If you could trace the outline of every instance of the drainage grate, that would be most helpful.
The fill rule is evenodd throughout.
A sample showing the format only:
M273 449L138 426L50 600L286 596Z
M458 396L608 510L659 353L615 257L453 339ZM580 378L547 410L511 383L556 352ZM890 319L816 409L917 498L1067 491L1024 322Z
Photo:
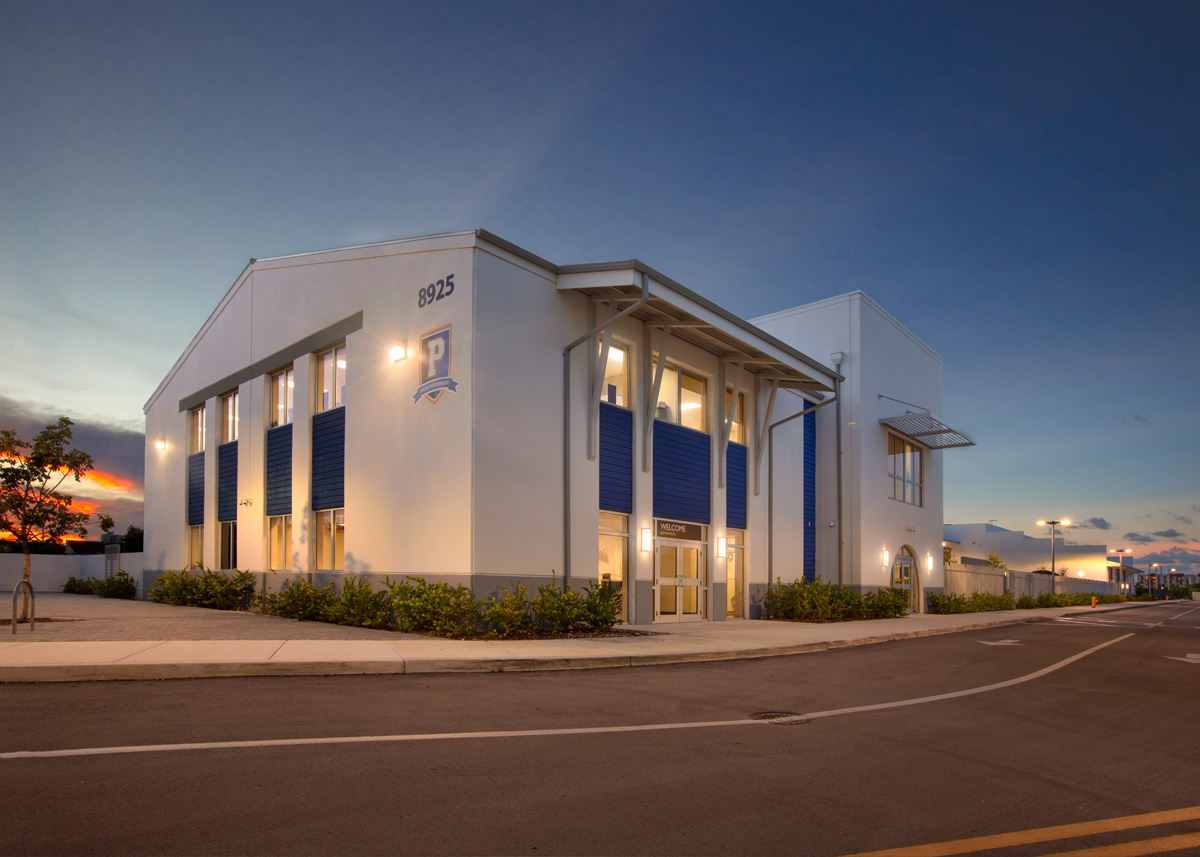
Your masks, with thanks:
M750 719L755 720L765 721L773 725L800 725L808 722L807 718L800 714L792 712L767 711L750 714Z

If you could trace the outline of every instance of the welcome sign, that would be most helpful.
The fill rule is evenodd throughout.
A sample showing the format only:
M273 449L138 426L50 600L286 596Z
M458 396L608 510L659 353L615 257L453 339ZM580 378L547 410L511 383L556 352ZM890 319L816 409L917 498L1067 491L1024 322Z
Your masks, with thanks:
M419 343L420 362L419 371L419 386L413 396L414 406L424 397L431 402L436 403L444 392L457 392L458 383L451 377L451 325L447 324L443 327L421 335Z

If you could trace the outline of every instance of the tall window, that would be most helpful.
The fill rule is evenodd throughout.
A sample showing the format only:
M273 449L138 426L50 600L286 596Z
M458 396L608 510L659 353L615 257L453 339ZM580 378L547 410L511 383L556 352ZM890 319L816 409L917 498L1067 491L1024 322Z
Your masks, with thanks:
M274 571L286 571L291 570L291 515L269 517L269 535L270 569Z
M293 419L294 369L288 368L272 375L270 382L270 426L274 427L291 423Z
M222 444L238 440L238 404L239 394L236 390L221 397L222 421Z
M237 521L225 521L220 523L220 570L235 570L237 566Z
M888 439L889 451L889 474L891 485L891 498L899 501L918 506L923 506L922 474L922 451L920 447L898 436L889 434Z
M704 379L668 364L664 368L658 401L655 410L655 418L707 433L706 394L706 383ZM651 371L657 371L655 366Z
M203 452L205 447L205 406L201 405L189 411L189 454Z
M317 537L316 544L316 570L321 571L344 570L344 543L345 513L344 509L330 509L316 512Z
M188 529L188 538L187 567L203 568L203 526L190 526Z
M620 621L627 622L627 590L625 584L627 573L628 551L628 515L601 511L599 525L599 581L601 585L609 583L621 598Z
M730 440L743 445L746 445L746 433L744 419L744 393L738 392L732 411L732 423L730 429ZM726 390L726 412L729 412L730 403L734 395L731 390Z
M607 403L627 408L630 406L629 399L629 358L628 349L615 343L611 343L605 368L603 386L601 393L601 400Z
M346 349L344 345L318 355L320 379L320 387L318 393L317 411L320 412L343 406L345 402Z

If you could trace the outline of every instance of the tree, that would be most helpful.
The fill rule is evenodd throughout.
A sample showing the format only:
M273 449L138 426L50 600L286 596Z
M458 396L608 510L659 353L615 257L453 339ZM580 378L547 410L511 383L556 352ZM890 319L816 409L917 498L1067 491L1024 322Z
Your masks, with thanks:
M64 536L71 534L86 537L89 514L72 509L72 497L58 490L69 476L77 481L93 468L93 458L84 451L70 448L73 421L61 416L57 423L47 426L29 442L18 438L13 430L0 430L0 534L9 534L18 542L24 556L23 581L30 581L30 544L43 542L60 543ZM28 619L28 592L23 592L21 621Z
M115 525L114 520L109 515L99 515L97 521L102 531L106 534L111 533L111 532Z
M998 556L994 550L990 554L987 563L991 567L999 569L1006 569L1008 568L1005 562Z
M121 551L124 553L138 553L143 551L144 531L140 528L130 525L122 539Z

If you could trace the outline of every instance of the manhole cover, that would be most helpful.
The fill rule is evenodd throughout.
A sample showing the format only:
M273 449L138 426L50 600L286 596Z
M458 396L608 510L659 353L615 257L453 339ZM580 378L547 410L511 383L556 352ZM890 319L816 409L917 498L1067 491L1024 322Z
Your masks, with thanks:
M807 723L807 718L800 714L792 712L769 711L767 712L760 712L751 714L749 719L765 721L775 725L797 725Z

